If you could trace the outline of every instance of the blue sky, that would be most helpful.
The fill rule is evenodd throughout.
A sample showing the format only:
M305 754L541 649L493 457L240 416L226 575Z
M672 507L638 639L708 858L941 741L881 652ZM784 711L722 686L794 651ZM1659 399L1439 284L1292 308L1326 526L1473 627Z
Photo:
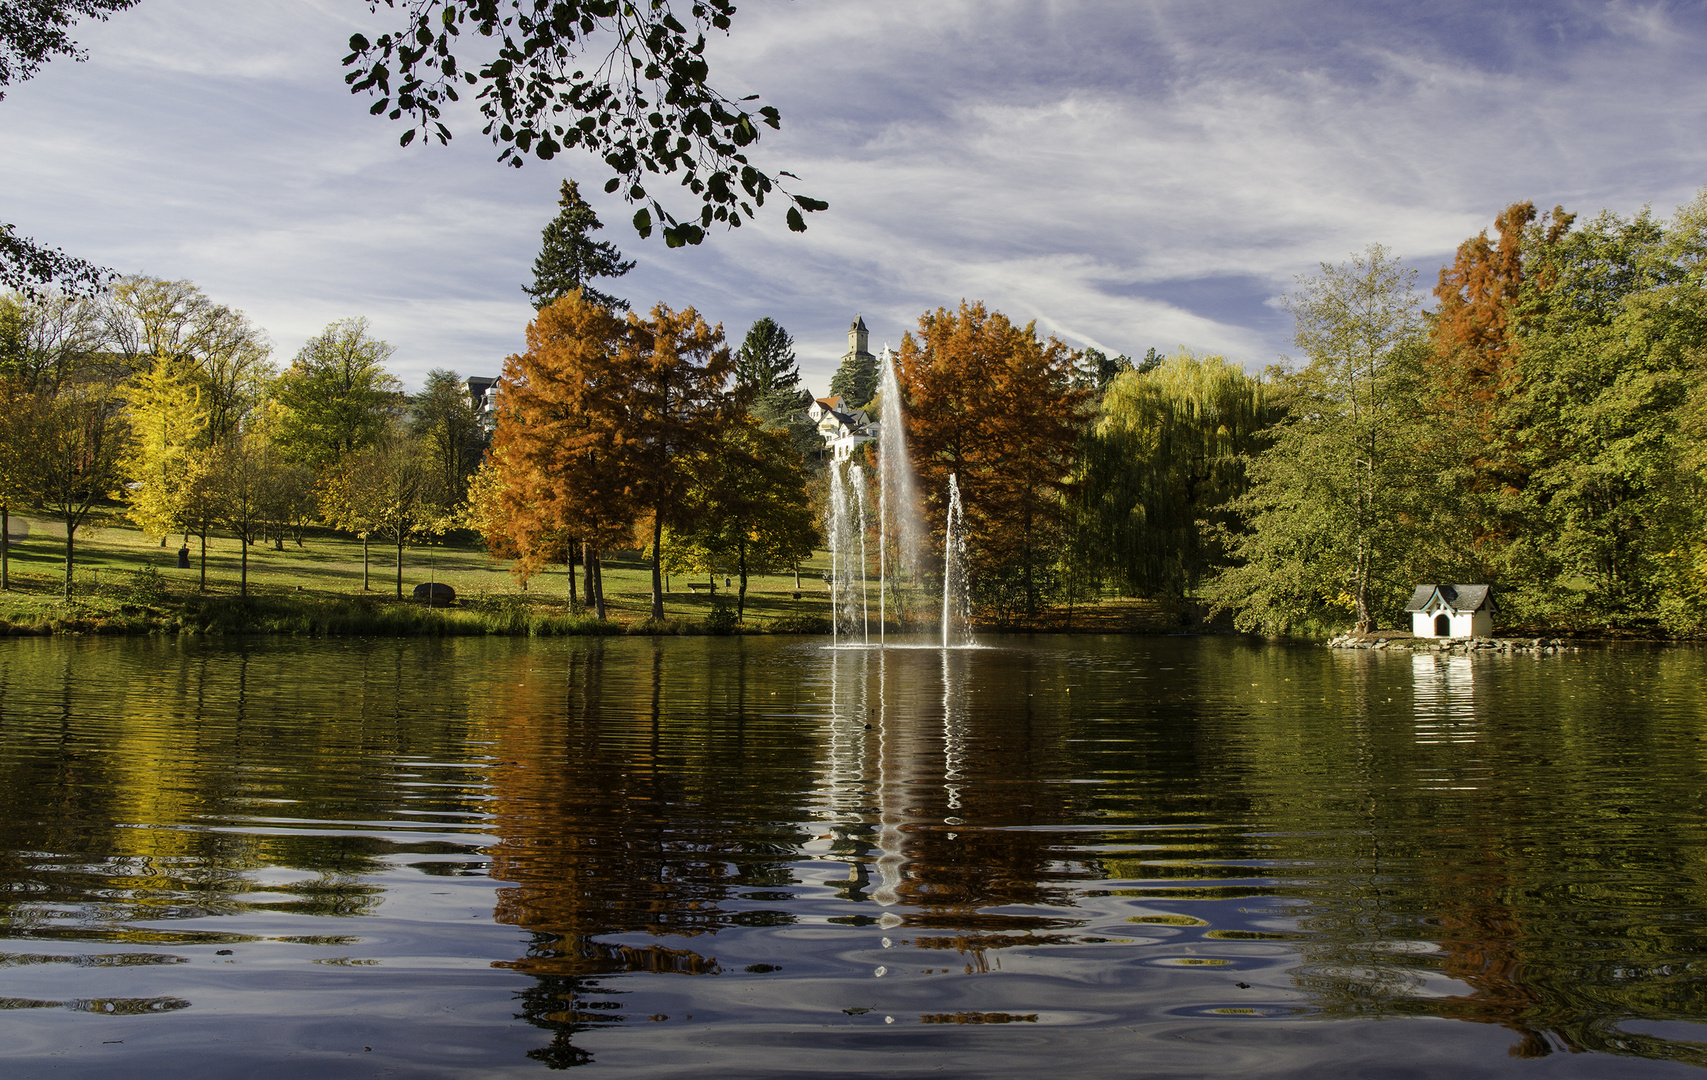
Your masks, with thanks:
M712 43L714 83L729 94L759 93L782 110L785 127L757 145L757 161L801 175L800 189L832 203L804 235L789 234L776 217L677 252L632 234L630 206L602 195L602 165L577 154L510 170L465 113L450 147L396 147L396 131L344 90L339 60L350 32L375 26L362 0L145 0L134 10L80 30L88 63L56 62L0 100L0 216L25 234L125 271L189 279L268 330L280 365L330 320L363 314L397 350L393 365L410 386L433 366L490 375L521 345L530 308L521 292L562 176L583 179L615 242L640 265L610 288L642 307L695 305L737 341L752 321L769 314L794 333L808 384L823 393L854 313L864 314L875 344L896 343L922 312L974 298L1070 343L1132 353L1185 346L1260 368L1289 352L1290 324L1277 302L1299 274L1381 242L1417 269L1424 293L1454 248L1514 199L1571 210L1669 213L1707 182L1707 4L1693 3L1076 3L1063 0L752 0L740 7L730 37Z

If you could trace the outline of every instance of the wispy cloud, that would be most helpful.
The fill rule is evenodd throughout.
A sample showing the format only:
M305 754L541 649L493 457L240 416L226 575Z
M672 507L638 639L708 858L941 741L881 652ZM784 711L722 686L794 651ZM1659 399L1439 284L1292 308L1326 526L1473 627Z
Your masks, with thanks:
M611 236L641 264L619 287L637 306L694 304L737 337L753 319L771 314L796 334L811 383L826 384L853 313L863 312L876 340L896 341L923 311L976 298L1070 341L1122 352L1187 345L1260 366L1285 349L1290 328L1273 303L1298 274L1379 241L1412 261L1425 275L1513 198L1589 211L1675 205L1707 180L1699 56L1707 39L1700 7L1660 4L1429 5L971 2L753 0L712 51L720 85L779 104L786 124L758 145L761 162L800 173L802 189L832 202L803 238L767 219L684 252L638 241L625 225L632 208L595 195ZM362 313L394 344L408 382L435 365L490 372L519 345L530 310L519 290L565 173L599 184L599 164L576 156L506 170L471 122L449 148L398 150L395 131L344 91L338 60L349 32L372 21L354 0L248 0L240 20L217 0L154 0L84 33L90 63L54 66L0 103L0 216L36 236L125 269L191 279L269 328L285 357L330 319Z

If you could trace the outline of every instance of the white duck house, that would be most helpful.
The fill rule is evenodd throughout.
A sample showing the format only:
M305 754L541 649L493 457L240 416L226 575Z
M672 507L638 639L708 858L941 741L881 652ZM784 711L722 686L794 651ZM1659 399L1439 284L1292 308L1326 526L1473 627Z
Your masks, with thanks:
M1405 609L1412 615L1412 635L1419 638L1460 638L1493 636L1493 614L1498 610L1490 585L1421 584L1417 586Z

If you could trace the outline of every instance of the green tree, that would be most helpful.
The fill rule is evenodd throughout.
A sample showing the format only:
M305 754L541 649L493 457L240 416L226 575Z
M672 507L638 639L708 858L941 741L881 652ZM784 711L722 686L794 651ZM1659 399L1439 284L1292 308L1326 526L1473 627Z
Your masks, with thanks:
M1690 457L1688 427L1680 430L1701 355L1707 351L1707 198L1706 194L1680 211L1669 228L1645 211L1628 220L1607 212L1552 244L1535 243L1516 313L1519 390L1501 412L1502 426L1523 433L1515 457L1525 478L1519 512L1521 532L1506 555L1514 609L1524 613L1578 616L1611 623L1653 616L1669 552L1681 549L1693 527L1695 497L1678 474Z
M578 289L592 302L616 311L628 311L629 302L593 288L594 278L625 276L635 265L632 260L623 260L617 248L609 241L594 241L590 235L603 227L594 210L580 194L575 180L564 180L560 188L559 213L543 230L541 250L534 263L534 285L523 287L537 310Z
M831 395L841 395L844 409L853 409L865 406L876 396L878 383L876 357L869 353L852 353L844 358L830 384Z
M279 421L278 440L287 458L318 471L328 470L341 460L369 445L387 428L398 412L401 385L383 366L395 350L387 343L370 336L366 318L353 318L331 323L324 332L305 343L288 369L279 376L274 388L274 399L284 412Z
M410 433L426 443L434 472L433 489L447 512L467 501L469 480L478 469L487 441L481 422L457 374L441 368L428 372L422 392L413 399Z
M191 282L132 276L115 281L110 294L106 331L113 350L121 359L121 369L126 375L163 363L180 370L199 387L202 407L206 410L206 432L203 443L208 446L228 439L265 398L275 373L270 361L271 348L263 333L240 312L212 301Z
M53 395L70 382L110 381L111 372L103 370L100 361L109 338L100 302L95 299L45 287L30 294L0 294L0 377L16 378L28 393Z
M54 397L37 396L31 400L32 414L25 423L29 438L18 463L20 485L28 502L59 519L66 531L64 596L70 600L74 566L75 534L98 505L117 496L122 488L129 433L117 394L100 386L68 387Z
M813 399L809 391L799 388L769 390L756 395L749 406L749 413L767 431L786 432L796 454L807 468L815 473L821 472L824 443L815 423L806 411Z
M246 597L250 546L262 537L268 521L267 504L285 462L277 448L265 433L250 430L236 433L214 446L209 474L209 516L238 539L240 550L240 595Z
M398 423L385 428L371 443L349 459L340 472L332 500L335 515L348 527L358 528L364 535L374 534L393 543L395 550L395 592L401 599L404 548L411 538L439 533L447 522L436 486L438 475L430 444Z
M769 317L763 317L752 325L736 355L735 378L736 384L756 394L792 390L800 382L793 340L786 330Z
M809 475L786 433L765 431L751 417L731 425L708 452L701 454L693 466L693 484L686 497L680 525L671 531L666 562L672 572L717 570L732 567L739 573L737 616L743 618L749 574L775 572L793 566L810 555L821 538L807 492Z
M1296 343L1310 361L1292 380L1289 416L1269 433L1274 445L1250 464L1251 489L1240 505L1249 522L1236 547L1239 564L1218 577L1209 593L1219 607L1232 610L1241 629L1277 632L1352 616L1359 631L1370 631L1380 617L1393 617L1412 583L1406 573L1418 540L1427 472L1417 450L1421 440L1418 391L1426 339L1412 272L1404 269L1378 244L1345 264L1323 265L1319 274L1304 279L1286 302L1296 321Z
M13 504L27 497L26 475L30 449L34 444L34 422L37 416L36 399L27 392L21 380L0 375L0 591L10 590L9 566L10 552L10 512Z
M1185 596L1228 561L1228 544L1237 525L1231 504L1247 492L1246 461L1264 446L1260 433L1278 418L1263 384L1221 357L1197 357L1183 351L1144 374L1128 367L1107 385L1096 421L1081 440L1076 456L1074 489L1076 556L1094 581L1111 577L1127 594Z

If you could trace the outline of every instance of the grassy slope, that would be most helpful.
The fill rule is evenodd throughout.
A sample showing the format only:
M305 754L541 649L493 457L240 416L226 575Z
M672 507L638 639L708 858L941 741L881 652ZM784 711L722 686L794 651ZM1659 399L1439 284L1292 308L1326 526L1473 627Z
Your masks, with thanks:
M524 591L508 569L471 544L437 544L405 547L402 590L407 597L416 585L432 580L452 585L461 601L453 611L428 614L417 604L396 601L395 548L377 543L370 548L369 592L363 593L362 543L325 530L311 530L301 548L289 540L282 551L258 544L249 547L249 604L238 603L241 546L230 537L209 536L206 593L199 593L199 540L190 538L192 569L176 569L177 536L164 549L117 517L78 530L73 604L63 602L64 528L46 519L12 516L11 591L0 594L0 621L14 628L108 630L191 627L236 629L364 632L527 632L516 620L552 620L557 633L583 629L569 606L566 577L561 566L534 578ZM793 575L756 576L749 579L746 622L752 629L768 629L778 618L821 619L828 615L820 558L802 567L800 600L793 599ZM609 616L621 626L643 622L650 613L650 566L631 554L606 559L603 578ZM712 599L704 589L690 594L685 580L675 578L665 598L666 618L696 627L712 609ZM158 569L167 585L163 600L140 599L130 590L131 574L147 565Z

